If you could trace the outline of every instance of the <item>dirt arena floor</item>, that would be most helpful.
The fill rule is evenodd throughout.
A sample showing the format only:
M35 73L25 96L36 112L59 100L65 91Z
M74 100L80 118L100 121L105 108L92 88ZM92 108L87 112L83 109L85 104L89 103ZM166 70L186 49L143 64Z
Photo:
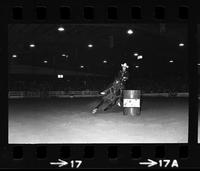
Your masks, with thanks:
M9 100L9 143L13 144L21 143L25 144L62 143L68 144L69 143L144 143L188 143L188 98L144 98L141 115L137 117L123 115L122 109L118 107L106 112L100 111L95 114L91 113L92 108L97 104L100 99L91 97L89 98L78 98L46 99L21 99Z

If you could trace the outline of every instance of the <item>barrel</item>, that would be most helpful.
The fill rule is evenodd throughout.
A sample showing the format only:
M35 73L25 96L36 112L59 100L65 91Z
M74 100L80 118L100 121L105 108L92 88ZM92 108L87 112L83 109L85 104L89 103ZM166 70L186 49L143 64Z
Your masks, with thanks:
M123 113L124 115L139 116L141 113L141 91L139 90L123 90Z

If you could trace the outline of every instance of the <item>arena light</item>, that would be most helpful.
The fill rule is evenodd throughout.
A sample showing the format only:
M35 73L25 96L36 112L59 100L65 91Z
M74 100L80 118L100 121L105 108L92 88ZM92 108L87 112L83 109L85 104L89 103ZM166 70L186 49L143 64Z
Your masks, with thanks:
M139 60L139 59L143 59L143 57L144 56L140 55L136 58Z
M132 35L133 34L133 30L132 29L128 29L130 30L127 30L127 34Z
M47 63L49 62L45 60L45 61L42 62Z
M35 47L35 43L34 45L33 43L29 45L31 48Z
M106 64L107 62L107 60L105 60L102 62Z
M172 63L175 61L171 60L168 62Z
M62 54L62 57L65 57L67 59L69 56L70 55Z
M183 47L184 45L184 43L179 43L179 47Z
M139 68L138 64L137 66L136 64L135 68Z
M93 47L93 44L88 44L88 47L91 48Z
M63 32L65 30L64 27L60 26L59 28L58 26L58 31L61 32Z
M199 66L200 66L200 63L196 64Z
M12 58L17 58L17 56L18 55L14 54L13 53Z
M82 65L79 67L83 69L85 67Z
M138 53L134 53L134 56L138 56Z
M63 78L63 75L62 74L58 74L57 77L57 78L61 79L59 78Z

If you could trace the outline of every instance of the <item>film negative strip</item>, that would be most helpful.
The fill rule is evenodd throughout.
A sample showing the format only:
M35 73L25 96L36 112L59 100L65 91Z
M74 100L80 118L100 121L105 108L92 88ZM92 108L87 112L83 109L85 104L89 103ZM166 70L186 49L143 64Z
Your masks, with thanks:
M186 0L163 1L143 0L107 0L103 1L75 0L46 1L40 0L12 0L0 2L1 38L0 50L1 58L1 90L0 149L0 168L38 168L91 169L122 168L129 169L142 168L146 169L151 168L183 168L200 169L200 142L199 91L198 87L200 70L199 45L200 33L198 2Z

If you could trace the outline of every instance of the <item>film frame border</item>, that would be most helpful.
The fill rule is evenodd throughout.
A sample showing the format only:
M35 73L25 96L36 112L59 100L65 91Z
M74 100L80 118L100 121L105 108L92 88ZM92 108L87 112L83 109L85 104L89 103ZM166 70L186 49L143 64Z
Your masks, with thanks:
M2 58L1 69L1 77L3 80L1 87L1 101L2 105L1 112L2 117L0 125L0 162L0 168L52 168L47 162L55 160L56 153L56 159L60 157L65 159L81 159L85 162L82 168L146 168L138 165L137 163L148 158L155 159L161 159L165 158L172 159L176 158L180 164L180 168L200 168L200 164L198 159L200 152L200 146L197 141L198 123L198 104L197 91L198 87L197 76L197 60L198 56L197 51L197 26L200 17L198 9L197 1L181 0L175 0L171 2L166 0L147 0L124 0L123 2L118 0L106 0L102 1L78 0L54 1L40 0L36 1L32 0L27 1L17 0L11 0L8 2L2 0L0 5L1 13L0 18L3 23L1 29L2 37L1 41L0 52L1 56L8 56L7 51L7 46L8 42L7 37L7 24L12 23L36 23L40 24L51 23L78 23L85 24L110 23L121 24L126 23L130 24L137 23L184 23L188 25L188 33L189 81L189 128L188 143L182 144L81 144L39 144L29 145L19 144L15 145L8 144L8 125L7 92L7 69L4 64L7 62L7 58ZM67 13L61 14L59 7L65 7ZM132 7L137 11L135 14L130 12ZM87 7L86 11L87 15L84 15L84 7ZM16 18L14 19L12 15L14 13ZM41 20L36 20L38 16ZM59 19L64 16L65 19ZM93 14L93 18L89 17ZM110 11L108 12L108 6Z

